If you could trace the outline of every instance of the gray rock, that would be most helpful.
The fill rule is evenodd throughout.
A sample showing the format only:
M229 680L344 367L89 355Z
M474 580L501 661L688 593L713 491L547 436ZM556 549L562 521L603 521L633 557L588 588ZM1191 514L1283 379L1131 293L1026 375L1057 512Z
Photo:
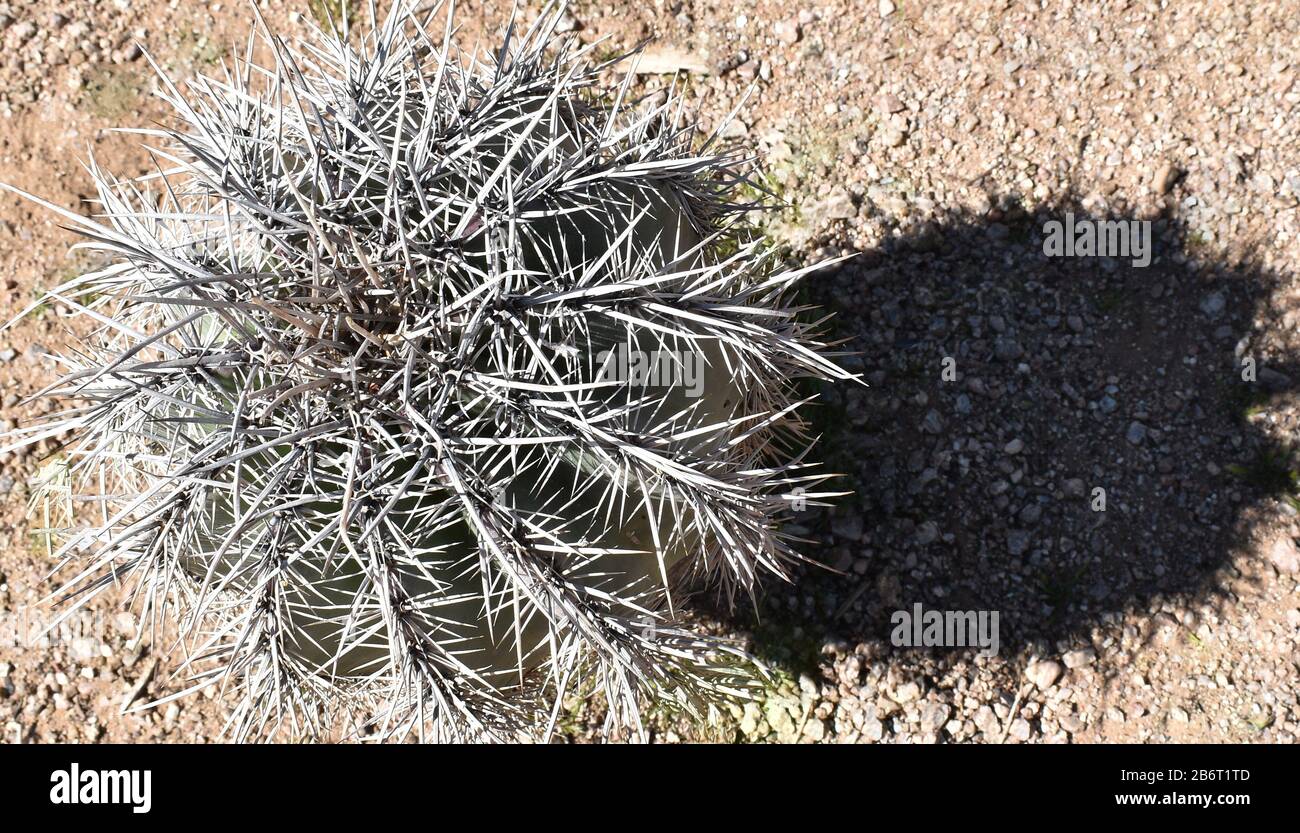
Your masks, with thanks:
M1135 445L1139 445L1145 440L1148 430L1146 426L1139 421L1132 421L1129 426L1126 433L1126 438L1129 443Z
M1264 367L1259 369L1257 380L1265 389L1271 392L1280 392L1289 389L1292 385L1292 379L1287 375L1271 368Z
M1218 318L1223 312L1226 307L1226 301L1222 292L1214 292L1204 298L1200 305L1201 311L1208 317L1212 319Z
M928 224L915 235L910 242L911 250L918 253L927 253L937 251L943 243L943 234L935 227ZM943 321L940 317L937 321ZM941 326L938 331L942 330Z
M860 539L863 531L863 522L861 516L855 515L845 515L834 518L831 527L835 536L849 541L856 541Z
M999 338L995 343L994 349L995 355L999 360L1008 361L1013 361L1020 358L1023 354L1023 349L1014 339L1006 338Z
M1007 545L1009 553L1013 556L1019 556L1025 553L1030 547L1032 540L1030 532L1023 530L1018 530L1014 529L1007 532Z
M930 409L925 416L921 424L921 429L925 432L934 435L942 433L944 426L944 421L936 409Z

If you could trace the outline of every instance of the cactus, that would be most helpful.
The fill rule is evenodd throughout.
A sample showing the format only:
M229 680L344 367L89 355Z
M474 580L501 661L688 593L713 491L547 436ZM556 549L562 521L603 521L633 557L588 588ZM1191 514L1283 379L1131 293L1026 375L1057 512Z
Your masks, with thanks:
M62 360L68 372L45 392L72 405L19 431L13 445L69 435L64 477L95 517L64 531L57 557L73 599L125 581L146 615L166 611L178 625L194 689L218 683L227 691L235 739L326 736L342 726L374 738L461 740L546 735L565 696L599 694L609 730L643 731L640 713L649 698L694 710L715 696L744 692L750 673L738 648L681 625L682 593L709 582L732 600L751 594L763 573L784 576L799 557L779 528L794 496L818 504L826 476L805 458L810 444L797 379L848 379L790 297L804 270L786 271L750 224L753 159L715 138L700 141L679 100L632 102L631 79L602 87L614 65L553 37L558 8L527 28L511 26L491 57L457 52L450 21L434 26L402 5L361 32L320 34L308 44L287 44L260 27L274 64L255 67L249 53L183 92L160 71L159 93L176 112L176 130L141 130L160 146L156 176L124 182L90 164L102 210L91 219L19 192L63 216L109 264L56 287L46 299L94 326Z

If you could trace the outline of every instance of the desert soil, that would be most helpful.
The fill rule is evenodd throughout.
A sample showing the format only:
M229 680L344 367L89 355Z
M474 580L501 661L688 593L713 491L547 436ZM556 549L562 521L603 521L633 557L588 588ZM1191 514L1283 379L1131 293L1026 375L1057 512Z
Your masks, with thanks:
M1300 18L1292 2L917 2L911 0L575 2L564 29L612 54L652 37L645 60L680 72L705 130L741 105L723 135L762 152L771 188L789 207L764 223L794 263L852 255L809 278L808 297L834 312L832 329L869 385L822 390L823 458L846 478L838 507L799 518L811 561L793 585L768 584L755 613L698 602L704 623L743 639L775 672L758 701L723 709L711 726L659 720L654 738L804 742L1294 741L1300 733L1300 560L1296 470L1300 234ZM126 178L152 168L137 138L109 130L167 121L139 42L173 76L219 71L221 55L253 25L245 2L35 0L0 4L0 178L73 210L90 212L86 158ZM203 741L222 737L223 701L214 689L126 715L122 709L183 690L184 674L167 652L167 627L141 630L122 593L101 597L42 640L51 560L27 504L34 477L59 443L0 458L0 724L4 741ZM0 196L0 319L9 320L48 288L90 264L51 214L7 194ZM22 424L49 406L22 401L56 373L46 353L74 343L77 324L43 308L0 334L0 394L5 428ZM918 603L929 609L998 611L1000 651L894 646L891 616ZM1044 224L1065 218L1149 221L1155 241L1149 266L1125 257L1047 257ZM310 14L306 0L258 0L270 25L287 37L303 33ZM510 2L466 2L458 10L469 31L492 32L509 16ZM590 740L596 718L576 708L565 735ZM653 92L668 76L644 74L637 91Z

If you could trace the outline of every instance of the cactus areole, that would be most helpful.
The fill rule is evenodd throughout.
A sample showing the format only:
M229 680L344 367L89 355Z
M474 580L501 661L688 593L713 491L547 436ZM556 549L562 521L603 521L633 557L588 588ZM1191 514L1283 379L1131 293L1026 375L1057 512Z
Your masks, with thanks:
M600 693L610 729L640 729L639 709L652 699L692 708L710 694L743 690L747 664L735 647L681 625L681 591L691 583L745 599L765 572L782 576L797 556L779 530L794 498L816 504L825 477L804 458L811 441L798 414L797 379L851 379L827 358L816 330L788 300L801 271L785 271L748 223L751 159L698 133L673 94L658 103L634 97L632 79L553 38L555 9L484 57L456 52L450 22L431 23L401 5L363 30L292 46L267 35L265 67L237 55L222 75L179 87L162 76L159 93L175 111L175 129L150 130L158 174L124 182L91 165L101 207L91 219L52 205L108 263L48 294L85 324L62 379L48 391L71 406L19 431L11 446L73 431L64 459L73 494L87 500L59 549L71 599L125 581L145 610L166 610L179 626L194 686L225 686L235 737L362 735L460 740L547 733L562 697Z

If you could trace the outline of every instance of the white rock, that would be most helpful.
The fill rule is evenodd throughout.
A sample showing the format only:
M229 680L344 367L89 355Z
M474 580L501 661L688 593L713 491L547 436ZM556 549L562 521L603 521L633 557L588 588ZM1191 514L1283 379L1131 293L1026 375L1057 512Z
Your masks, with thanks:
M570 13L565 10L561 15L555 26L556 33L565 33L574 31L578 28L579 24L576 18Z
M1063 668L1059 663L1049 660L1039 660L1029 665L1025 671L1026 678L1040 689L1046 690L1056 683L1063 673Z
M1070 651L1063 655L1062 659L1066 667L1072 669L1078 668L1090 665L1096 661L1096 653L1091 649L1082 649L1080 650Z
M779 40L786 44L795 44L800 38L801 33L798 23L794 21L782 21L775 24L774 30L776 35Z
M812 206L812 215L821 221L832 220L845 220L855 218L857 210L848 191L838 188L822 200Z
M1269 561L1280 571L1286 573L1293 573L1300 572L1300 553L1290 535L1284 534L1275 540L1269 551Z
M826 737L827 731L825 721L815 718L811 718L805 725L803 729L803 736L815 742L821 741Z
M709 63L697 54L666 46L655 49L648 49L641 53L635 64L635 72L640 75L655 74L672 74L678 72L687 72L697 74L709 74L713 71Z
M918 684L914 682L910 682L900 685L895 691L892 698L899 703L906 703L917 699L920 695L920 688Z
M98 643L94 639L87 637L79 637L72 640L71 647L71 651L73 656L78 662L83 663L89 662L95 659L98 655Z

